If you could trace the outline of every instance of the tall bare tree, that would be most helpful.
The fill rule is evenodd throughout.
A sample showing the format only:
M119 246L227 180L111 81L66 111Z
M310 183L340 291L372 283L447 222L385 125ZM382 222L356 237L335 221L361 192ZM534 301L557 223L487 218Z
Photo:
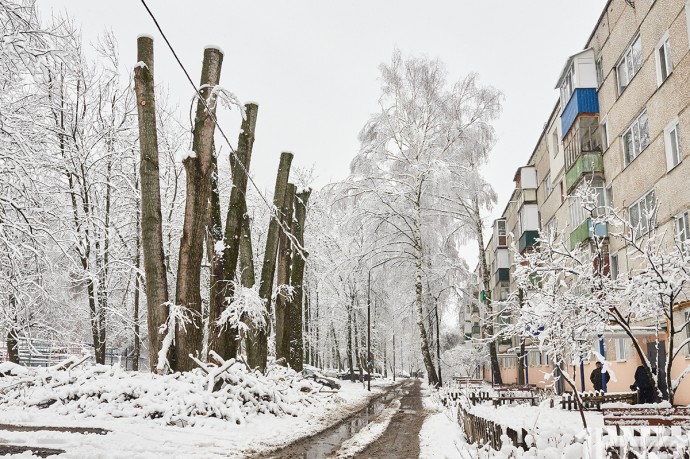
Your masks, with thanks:
M205 48L202 67L200 91L194 123L192 150L183 161L186 172L186 190L185 213L182 238L180 244L176 293L176 304L185 307L191 323L177 328L176 333L175 359L177 369L183 371L191 370L195 365L189 354L199 356L203 346L202 303L200 287L201 265L208 218L208 209L211 196L212 175L215 171L213 160L213 136L215 128L215 116L217 96L215 89L219 82L223 58L222 52L215 48Z

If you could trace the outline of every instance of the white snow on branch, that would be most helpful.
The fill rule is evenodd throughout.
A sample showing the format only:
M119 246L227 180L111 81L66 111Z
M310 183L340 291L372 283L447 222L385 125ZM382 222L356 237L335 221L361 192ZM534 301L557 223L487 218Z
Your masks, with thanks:
M192 150L188 150L186 151L181 151L176 153L176 162L181 163L183 163L186 159L191 158L197 158L197 153Z
M266 325L266 313L263 301L259 295L257 284L252 288L243 287L240 283L233 281L234 293L232 297L226 298L227 306L218 319L217 324L222 328L228 327L236 329L240 332L245 332L250 329L263 329Z

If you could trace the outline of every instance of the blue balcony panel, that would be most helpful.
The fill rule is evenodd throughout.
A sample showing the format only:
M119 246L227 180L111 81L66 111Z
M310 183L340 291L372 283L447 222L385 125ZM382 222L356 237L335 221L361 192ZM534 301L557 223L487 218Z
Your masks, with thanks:
M566 106L561 116L562 128L562 139L564 139L572 126L578 115L584 113L599 113L599 108L597 90L594 88L577 88L574 92Z

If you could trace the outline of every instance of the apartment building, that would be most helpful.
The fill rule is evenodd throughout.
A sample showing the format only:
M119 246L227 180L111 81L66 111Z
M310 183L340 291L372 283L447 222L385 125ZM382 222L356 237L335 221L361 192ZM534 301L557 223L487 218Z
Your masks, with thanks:
M690 116L690 53L690 0L609 0L582 51L564 58L564 67L556 82L559 97L527 162L515 174L515 189L501 217L493 223L492 235L486 247L493 299L501 299L515 289L513 274L515 266L509 248L513 242L521 253L533 249L539 232L557 232L568 237L571 248L588 242L594 235L607 238L610 276L618 276L632 268L628 249L617 238L608 240L607 225L592 225L578 200L570 196L586 181L598 190L600 205L610 205L624 212L642 236L653 227L682 239L690 237L688 214L690 205ZM609 391L627 391L639 362L629 339L622 333L609 332L604 338L604 349L618 380L609 382ZM544 384L544 373L550 373L553 366L539 350L527 344L527 377L530 383ZM500 342L499 350L503 381L517 381L518 343L514 340ZM685 379L676 395L677 403L690 403L690 379ZM638 339L651 355L656 352L655 338L641 333ZM690 363L690 349L683 349L686 360L677 358L673 370L675 376ZM647 210L656 199L660 203L654 220L650 219ZM690 308L678 305L678 320L690 317ZM589 376L594 364L585 365L585 390L590 390Z

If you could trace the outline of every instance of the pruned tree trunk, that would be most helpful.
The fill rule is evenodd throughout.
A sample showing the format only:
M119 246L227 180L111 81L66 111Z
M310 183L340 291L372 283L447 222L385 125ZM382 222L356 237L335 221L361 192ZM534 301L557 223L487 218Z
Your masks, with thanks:
M221 217L217 157L214 145L213 152L213 171L211 177L211 195L209 211L209 219L207 231L207 258L210 262L209 291L208 343L208 349L215 351L225 359L229 359L219 350L218 341L227 335L221 333L221 329L216 325L225 300L223 264L223 251L216 244L223 241L223 233ZM235 357L235 352L229 357Z
M240 253L239 260L240 280L243 287L252 288L255 284L255 270L253 256L253 251L251 235L251 227L249 218L246 213L242 221L242 233L240 241Z
M136 163L135 166L134 174L135 178L135 188L137 192L136 201L136 213L135 217L136 225L134 265L135 269L134 299L133 304L133 360L132 371L139 371L139 361L141 352L140 347L141 340L140 337L140 291L142 287L142 280L140 271L141 267L141 218L140 213L141 209L140 184L139 177L136 171Z
M216 97L212 90L219 82L223 58L222 52L214 48L205 48L202 67L200 97L195 114L192 148L194 153L183 160L186 173L186 199L182 238L180 244L176 290L176 303L185 308L191 323L177 327L176 334L176 353L177 369L181 371L190 371L197 366L190 355L200 356L203 346L202 309L200 286L201 265L203 257L203 249L208 213L208 207L211 196L211 179L214 171L212 150L215 125L214 117L216 105ZM207 101L210 113L201 99Z
M292 227L292 233L298 245L293 252L292 259L291 280L290 282L293 288L293 295L287 306L287 318L285 331L288 335L288 344L289 348L288 363L295 370L300 372L303 368L303 331L302 327L303 319L302 311L304 290L303 286L305 265L308 254L304 247L304 231L306 219L308 201L312 190L305 190L298 193L294 199L295 218Z
M287 310L289 302L289 292L284 290L284 286L291 286L291 280L292 248L292 242L289 236L285 230L291 230L293 218L296 187L294 184L288 183L284 201L281 210L281 228L278 239L277 272L277 279L278 291L276 296L275 313L275 319L276 323L275 332L275 339L276 359L284 358L287 363L290 346L290 333L286 331L287 323Z
M264 301L267 315L270 315L272 290L275 272L276 258L278 245L279 215L272 215L269 224L259 289L259 296ZM284 151L281 155L275 186L273 206L276 214L279 210L285 197L293 154ZM258 367L262 369L266 368L268 349L268 337L267 330L258 330L248 346L248 362L251 367Z
M135 67L134 76L138 115L140 150L141 204L141 228L146 288L148 323L148 341L150 368L154 372L158 364L158 352L161 347L162 337L159 333L159 327L166 323L168 314L168 299L167 278L163 245L159 167L158 141L157 136L155 105L153 40L148 37L139 37L137 41L138 61L143 64ZM170 364L171 369L175 370L175 364L173 360Z
M253 147L258 109L258 104L245 104L245 117L241 124L237 152L230 154L230 161L233 185L227 212L222 252L216 251L218 269L216 278L217 294L211 305L209 325L210 340L209 349L214 350L226 360L236 356L239 343L237 335L237 328L225 325L220 327L215 323L225 308L225 298L234 296L234 290L232 282L235 278L240 251L243 225L243 221L247 219L246 191Z

